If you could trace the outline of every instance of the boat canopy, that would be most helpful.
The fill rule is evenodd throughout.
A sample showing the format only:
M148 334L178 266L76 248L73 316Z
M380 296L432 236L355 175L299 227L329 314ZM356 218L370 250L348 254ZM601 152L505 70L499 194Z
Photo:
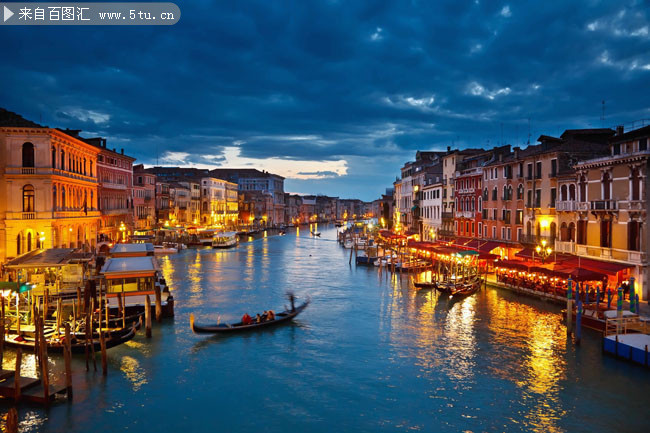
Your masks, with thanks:
M111 257L134 257L152 255L154 250L153 244L149 243L121 243L115 245L110 251Z
M112 258L108 259L102 268L101 272L105 277L107 279L154 276L157 270L156 259L151 256L146 256L142 257L134 257Z

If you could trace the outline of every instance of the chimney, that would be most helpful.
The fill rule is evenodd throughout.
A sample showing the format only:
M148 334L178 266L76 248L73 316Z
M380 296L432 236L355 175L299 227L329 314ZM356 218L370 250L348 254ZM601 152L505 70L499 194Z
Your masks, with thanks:
M514 154L514 158L517 160L519 156L520 147L514 147L513 150Z
M624 132L624 126L622 125L618 125L616 128L616 136L619 136L623 134Z
M113 152L116 153L117 153L116 150L116 148L113 148Z
M451 147L449 146L447 146L447 152L450 152L451 151Z
M121 154L124 155L124 150L125 149L121 148Z
M499 162L502 162L503 160L503 153L499 153Z

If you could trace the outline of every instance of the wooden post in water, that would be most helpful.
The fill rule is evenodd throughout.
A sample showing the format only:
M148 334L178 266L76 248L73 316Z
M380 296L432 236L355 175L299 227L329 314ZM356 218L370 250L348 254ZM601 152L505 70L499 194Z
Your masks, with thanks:
M5 431L8 433L18 433L18 416L16 408L12 406L9 410L6 416L6 426Z
M22 360L22 349L17 347L16 354L16 362L15 366L14 385L15 386L14 393L14 399L17 403L20 399L20 395L21 391L20 386L20 380Z
M86 367L86 371L89 371L89 346L88 348L89 340L89 334L91 326L91 318L90 313L88 308L85 308L85 336L84 334L85 339L84 343L85 353ZM83 303L86 304L86 298Z
M91 299L91 307L90 309L92 314L90 316L90 332L89 334L91 353L93 361L94 371L97 371L95 347L94 343L93 334L93 323L94 309L95 311L94 304L94 299L95 298Z
M49 382L48 359L47 348L44 335L44 318L39 319L40 344L41 372L41 380L44 392L45 403L46 407L49 406Z
M151 325L152 327L151 318L151 305L150 296L146 294L145 303L145 324L146 336L147 338L151 338L152 334Z
M102 374L103 376L107 376L107 360L106 345L105 332L100 329L100 344L101 348L102 366Z
M155 309L156 321L160 323L161 322L162 314L161 295L161 291L160 286L154 284L155 300Z
M0 314L0 370L2 369L3 363L4 348L5 336L5 318L4 297L0 296L1 309Z
M42 314L42 317L43 321L47 319L47 316L49 308L49 290L46 286L44 294L44 310Z
M57 301L57 309L56 330L56 335L60 335L61 322L61 318L63 311L61 298L59 297Z
M569 277L567 284L567 309L566 307L567 315L567 336L570 336L572 333L572 315L573 307L572 294L572 290L573 280Z
M117 293L118 307L118 314L122 315L123 304L122 297L122 293Z
M66 392L68 400L72 402L72 385L71 362L71 335L69 323L65 323L65 339L64 350L65 374Z

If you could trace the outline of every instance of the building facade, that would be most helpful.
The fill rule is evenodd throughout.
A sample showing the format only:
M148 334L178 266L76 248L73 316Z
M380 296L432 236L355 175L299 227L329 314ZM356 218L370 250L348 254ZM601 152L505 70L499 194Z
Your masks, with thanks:
M105 138L93 138L84 140L100 149L97 159L98 191L98 206L101 216L98 231L98 242L113 242L124 239L133 233L135 226L133 200L133 164L135 158L125 155L123 148L119 153L114 149L108 149Z
M0 263L37 248L64 247L94 249L96 244L97 228L100 216L97 207L97 157L99 149L75 137L73 133L45 127L26 120L14 113L0 109L0 190L3 198L0 202Z
M134 234L149 234L156 228L156 175L145 170L142 164L134 165L133 172L133 201L135 225Z

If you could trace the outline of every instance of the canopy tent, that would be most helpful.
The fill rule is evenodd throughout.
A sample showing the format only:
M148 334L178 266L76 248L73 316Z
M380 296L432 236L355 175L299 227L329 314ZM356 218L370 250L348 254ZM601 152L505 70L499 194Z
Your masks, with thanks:
M527 262L516 260L501 260L495 263L496 266L515 270L528 271L530 267L530 266Z
M592 271L614 275L621 271L634 267L634 265L630 264L615 262L608 262L594 259L575 256L572 256L563 261L563 265L570 267L587 269Z

